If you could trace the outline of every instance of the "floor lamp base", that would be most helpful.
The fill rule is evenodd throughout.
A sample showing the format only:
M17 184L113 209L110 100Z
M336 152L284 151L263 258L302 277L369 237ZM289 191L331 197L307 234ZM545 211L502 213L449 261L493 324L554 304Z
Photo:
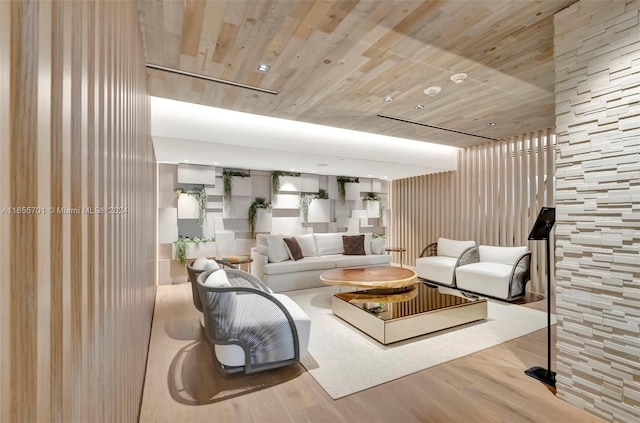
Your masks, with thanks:
M556 372L537 366L529 369L525 371L525 374L550 386L554 388L556 387Z

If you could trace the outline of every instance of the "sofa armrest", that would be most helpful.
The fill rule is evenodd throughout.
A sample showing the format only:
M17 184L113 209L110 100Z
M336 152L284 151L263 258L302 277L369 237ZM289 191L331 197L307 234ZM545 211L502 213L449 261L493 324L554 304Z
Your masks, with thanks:
M268 262L268 256L261 254L257 251L255 247L251 249L251 258L254 260L251 264L251 274L261 281L264 279L264 272L263 268Z
M420 257L438 256L437 255L437 241L436 243L432 243L426 246L422 251L419 256Z
M474 263L478 263L480 261L479 250L479 246L470 247L465 250L460 256L456 264L456 267L462 266Z

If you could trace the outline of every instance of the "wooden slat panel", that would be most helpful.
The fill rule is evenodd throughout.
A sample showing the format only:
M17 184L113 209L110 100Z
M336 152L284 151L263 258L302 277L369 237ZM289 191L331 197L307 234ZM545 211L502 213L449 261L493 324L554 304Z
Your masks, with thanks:
M150 136L149 107L146 91L146 69L135 2L45 2L0 2L0 207L45 207L39 214L8 212L0 216L0 230L11 250L0 244L0 289L7 294L0 297L0 422L136 421L141 397L155 289L156 172ZM106 213L90 214L86 207L106 207ZM108 207L125 207L120 213Z
M504 141L471 147L459 152L457 171L404 179L393 181L391 185L393 222L390 234L390 244L407 247L404 263L412 265L424 247L442 237L458 239L474 239L478 244L507 246L527 245L533 254L532 281L528 286L529 291L545 293L546 277L543 242L527 241L528 233L542 205L553 206L553 201L542 203L545 193L553 193L553 166L550 178L544 179L546 168L553 153L552 132L548 130L523 135Z

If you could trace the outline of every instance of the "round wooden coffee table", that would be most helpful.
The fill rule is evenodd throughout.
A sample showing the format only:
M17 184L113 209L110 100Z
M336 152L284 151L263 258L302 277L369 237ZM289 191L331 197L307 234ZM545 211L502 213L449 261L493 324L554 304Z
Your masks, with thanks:
M320 275L321 281L328 285L349 286L365 289L394 289L403 288L415 284L417 280L417 273L411 269L392 266L371 266L373 267L335 269L327 271Z

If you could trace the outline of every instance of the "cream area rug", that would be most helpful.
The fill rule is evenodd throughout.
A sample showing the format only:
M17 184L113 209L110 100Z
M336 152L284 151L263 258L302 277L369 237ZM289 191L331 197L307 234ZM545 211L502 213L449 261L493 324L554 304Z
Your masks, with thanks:
M334 400L448 361L462 357L525 335L546 327L546 313L520 306L496 301L488 301L488 319L385 346L333 315L331 309L331 296L338 290L334 287L324 287L287 293L312 319L310 343L308 351L301 363Z

